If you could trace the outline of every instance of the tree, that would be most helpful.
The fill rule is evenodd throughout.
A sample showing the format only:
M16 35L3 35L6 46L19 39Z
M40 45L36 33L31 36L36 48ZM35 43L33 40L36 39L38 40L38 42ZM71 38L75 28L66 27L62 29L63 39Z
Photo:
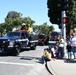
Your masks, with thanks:
M23 18L22 22L28 24L26 25L30 25L30 27L36 22L29 17L24 17L26 18Z
M39 26L37 25L33 25L32 28L33 28L33 32L38 33L39 31Z
M49 19L51 23L56 24L61 24L61 4L60 0L47 0L48 13L48 17L51 19Z
M22 14L18 12L14 11L9 11L5 19L5 22L6 32L11 31L15 26L16 28L22 25L22 23L26 23L29 27L30 24L30 27L36 22L29 17L26 17L22 18Z
M6 18L5 21L5 26L6 32L11 31L13 27L12 25L12 21L13 22L11 18Z
M76 0L72 0L72 8L69 13L69 15L71 18L71 24L75 26L76 24Z
M49 31L54 31L55 30L53 25L49 26Z
M5 25L6 24L2 23L0 25L0 33L3 34L5 30Z
M33 31L39 34L46 34L44 35L48 36L50 31L54 31L54 26L52 24L51 26L47 25L44 23L40 25L33 25Z
M48 17L50 18L50 22L51 22L55 24L55 23L59 25L61 24L61 16L62 6L63 8L62 4L62 0L47 0L47 4L48 8L47 6L48 10ZM74 29L76 26L76 0L70 0L70 8L68 10L64 10L66 11L66 16L69 17L69 22L66 26L67 34L69 34L71 29Z
M76 0L71 0L71 2L70 6L71 6L70 10L67 10L66 13L67 17L69 17L69 22L66 27L67 33L67 34L71 33L71 28L73 31L75 27L76 29Z
M10 19L17 18L21 18L22 14L18 12L14 11L9 11L6 17L7 18L12 18Z
M22 16L21 18L22 14L21 13L14 11L9 11L5 19L5 22L6 32L11 31L13 28L18 26L21 25L22 21Z

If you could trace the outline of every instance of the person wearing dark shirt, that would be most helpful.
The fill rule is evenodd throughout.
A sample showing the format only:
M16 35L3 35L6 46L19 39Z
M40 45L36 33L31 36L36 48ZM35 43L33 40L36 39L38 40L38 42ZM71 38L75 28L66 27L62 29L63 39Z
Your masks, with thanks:
M67 47L68 59L71 59L72 57L72 46L70 41L68 41L67 46Z
M23 30L27 31L27 24L23 23L22 22L21 30Z

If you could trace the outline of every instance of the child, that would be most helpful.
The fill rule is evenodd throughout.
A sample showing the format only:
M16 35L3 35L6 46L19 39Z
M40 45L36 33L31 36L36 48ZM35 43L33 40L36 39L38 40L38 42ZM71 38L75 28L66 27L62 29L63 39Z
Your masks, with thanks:
M50 52L48 48L46 48L44 49L44 53L42 57L43 64L45 62L46 64L47 61L51 61L51 56Z
M54 56L56 58L58 54L58 46L56 46L58 45L54 46L55 53Z
M70 41L67 42L67 46L66 49L67 47L68 59L70 59L72 58L72 46Z
M51 46L51 58L55 58L55 50L54 46Z
M54 46L49 46L50 53L51 55L51 59L55 60L55 51Z

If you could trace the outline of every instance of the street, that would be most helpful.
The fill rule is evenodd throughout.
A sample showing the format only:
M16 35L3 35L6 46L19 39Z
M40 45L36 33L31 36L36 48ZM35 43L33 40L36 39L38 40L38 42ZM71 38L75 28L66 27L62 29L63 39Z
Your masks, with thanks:
M19 56L11 56L7 55L3 56L1 54L0 59L0 75L9 75L7 74L12 75L49 75L49 73L45 67L45 65L40 63L41 55L42 57L44 48L47 48L49 46L38 46L37 45L36 50L26 50L22 52L21 52Z

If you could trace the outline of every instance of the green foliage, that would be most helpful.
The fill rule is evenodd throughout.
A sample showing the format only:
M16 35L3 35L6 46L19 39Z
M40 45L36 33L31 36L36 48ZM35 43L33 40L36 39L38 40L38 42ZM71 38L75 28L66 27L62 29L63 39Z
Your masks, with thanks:
M51 26L47 25L44 23L41 25L33 25L33 31L38 34L46 34L44 35L48 36L50 31L54 31L54 26L52 24Z
M14 22L12 23L13 25L11 26L16 27L22 24L22 22L21 18L14 18L12 21Z
M61 4L62 0L47 0L47 4L48 12L48 17L50 18L50 22L54 23L55 25L55 23L59 25L61 24L61 15L62 7L61 9L62 5ZM69 19L70 24L69 22L66 27L68 27L66 29L68 32L69 34L70 32L71 27L72 29L76 28L76 0L71 0L70 9L68 10L66 10L66 16L69 17L70 21Z
M30 25L30 27L36 22L29 17L24 17L26 18L23 18L22 22L28 24L26 25Z
M22 14L15 11L9 11L6 17L7 18L13 18L11 19L16 18L21 18Z
M52 25L50 26L49 27L49 31L54 31L54 26Z
M31 26L36 22L29 17L23 17L25 18L20 17L23 15L21 13L14 11L9 11L5 19L5 22L0 24L0 32L6 33L4 32L13 31L11 30L15 27L21 26L22 23L26 23L26 24ZM3 28L3 26L4 26L4 27Z
M19 26L22 22L21 19L22 21L21 15L22 17L22 14L15 11L9 11L5 19L5 26L6 32L10 31L15 27Z
M71 0L71 9L66 12L66 14L69 18L70 19L69 22L70 22L67 26L67 34L71 33L71 28L73 31L75 27L76 29L76 0Z
M2 23L0 25L0 33L3 33L4 31L5 25L6 24Z
M60 0L47 0L48 13L48 17L51 19L49 19L51 23L56 24L60 24L61 22L61 4Z
M5 34L6 32L11 31L12 31L13 28L18 28L16 27L21 26L22 23L26 23L26 24L31 26L29 27L32 27L34 32L39 34L43 33L47 35L49 34L49 32L54 30L54 27L52 26L47 25L47 22L46 22L41 25L32 25L36 22L29 17L26 17L22 18L22 16L21 18L22 14L15 11L9 11L5 19L5 22L0 24L0 32Z
M33 31L36 33L40 32L39 31L39 27L40 26L36 25L31 26L33 27Z
M72 17L71 15L71 20L73 25L76 25L76 0L73 0L73 4L71 13Z
M10 31L15 27L19 25L20 25L21 21L20 22L19 18L12 18L14 19L9 18L5 18L5 26L6 32Z

